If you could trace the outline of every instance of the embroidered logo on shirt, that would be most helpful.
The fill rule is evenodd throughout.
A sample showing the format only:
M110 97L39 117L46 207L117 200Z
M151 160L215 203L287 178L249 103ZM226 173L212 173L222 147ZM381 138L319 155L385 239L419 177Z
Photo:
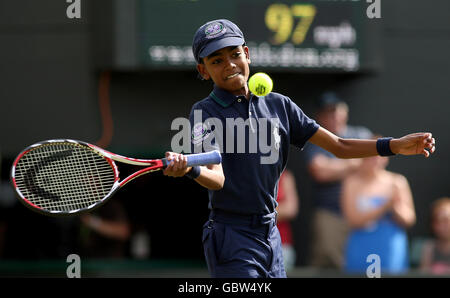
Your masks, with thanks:
M281 141L281 137L279 131L279 126L277 125L276 124L273 130L274 144L275 149L278 151L279 151Z
M195 146L196 145L200 143L207 138L210 134L210 130L208 130L206 124L202 123L198 123L194 125L192 132L192 142Z

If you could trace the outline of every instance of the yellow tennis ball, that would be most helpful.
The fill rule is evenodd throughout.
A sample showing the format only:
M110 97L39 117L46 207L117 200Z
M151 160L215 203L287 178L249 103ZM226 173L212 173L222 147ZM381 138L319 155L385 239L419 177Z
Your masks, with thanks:
M273 82L271 78L265 73L259 72L250 77L248 84L250 91L254 94L258 96L265 96L271 92L273 87Z

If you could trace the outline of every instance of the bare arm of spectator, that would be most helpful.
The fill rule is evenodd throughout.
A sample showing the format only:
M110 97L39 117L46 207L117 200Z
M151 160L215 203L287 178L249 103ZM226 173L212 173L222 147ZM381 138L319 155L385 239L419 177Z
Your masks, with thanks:
M392 209L394 218L397 223L405 228L411 227L416 221L416 217L412 193L408 182L406 178L402 175L397 174L393 174L394 189Z

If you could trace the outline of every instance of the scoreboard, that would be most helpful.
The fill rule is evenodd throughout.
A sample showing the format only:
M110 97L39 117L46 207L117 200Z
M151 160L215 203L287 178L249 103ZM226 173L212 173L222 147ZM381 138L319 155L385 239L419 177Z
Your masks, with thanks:
M313 72L356 72L370 68L370 62L376 52L369 49L375 33L370 28L370 19L366 16L367 1L350 0L280 1L249 0L116 0L110 2L111 8L110 28L109 35L104 32L100 32L97 40L105 50L111 49L110 55L99 57L102 67L121 70L194 69L195 61L192 52L192 39L197 28L208 21L225 18L235 22L243 31L250 53L252 68L261 68L276 71Z

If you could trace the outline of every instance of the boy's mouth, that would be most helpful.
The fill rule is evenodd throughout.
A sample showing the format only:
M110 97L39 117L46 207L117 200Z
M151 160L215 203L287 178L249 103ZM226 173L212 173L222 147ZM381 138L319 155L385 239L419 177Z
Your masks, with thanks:
M235 73L226 77L227 80L235 77L239 75L241 73L239 72L237 73Z

